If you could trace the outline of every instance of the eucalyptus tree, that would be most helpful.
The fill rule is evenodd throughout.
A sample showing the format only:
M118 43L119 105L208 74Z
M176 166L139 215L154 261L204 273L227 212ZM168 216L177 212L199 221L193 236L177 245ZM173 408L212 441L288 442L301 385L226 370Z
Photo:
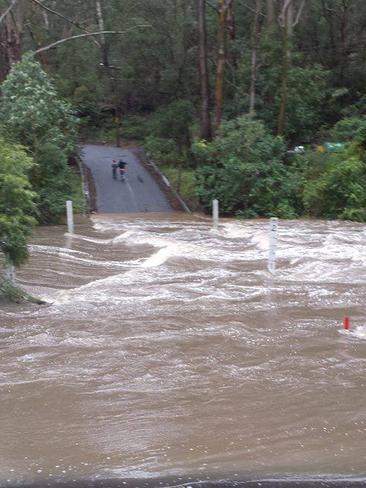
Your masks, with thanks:
M197 5L198 21L199 43L199 68L200 78L201 100L201 109L200 113L201 127L200 134L202 139L209 141L212 139L212 131L210 109L210 91L208 67L207 42L206 15L206 4L205 0L198 0Z
M30 174L33 189L40 195L39 207L40 211L39 217L42 222L57 222L64 209L65 200L71 197L71 179L70 170L67 164L68 158L75 150L76 121L68 103L60 99L54 87L38 62L34 60L32 55L26 55L22 61L13 66L7 78L2 85L2 96L0 106L0 124L8 140L27 146L36 164Z

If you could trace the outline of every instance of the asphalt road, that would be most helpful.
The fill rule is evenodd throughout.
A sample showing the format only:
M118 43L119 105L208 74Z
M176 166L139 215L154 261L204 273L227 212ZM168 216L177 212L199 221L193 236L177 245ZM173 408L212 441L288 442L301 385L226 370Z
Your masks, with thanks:
M127 149L122 149L115 147L92 145L85 145L82 149L82 157L84 162L90 169L94 178L97 194L97 211L103 213L170 212L172 209L163 193L153 178L139 161L135 155ZM125 180L123 183L119 177L119 170L117 170L117 180L112 179L112 159L122 159L128 163Z

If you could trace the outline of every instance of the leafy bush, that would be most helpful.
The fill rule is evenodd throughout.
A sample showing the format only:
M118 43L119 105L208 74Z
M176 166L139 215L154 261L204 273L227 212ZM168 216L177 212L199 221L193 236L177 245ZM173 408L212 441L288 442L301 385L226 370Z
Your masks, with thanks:
M159 167L162 172L168 179L171 185L181 196L190 209L194 211L199 208L199 203L196 192L195 170L188 168L178 168L171 165L164 166L164 165Z
M40 220L45 223L50 222L56 222L64 211L64 202L70 197L71 185L71 173L68 167L68 158L76 149L76 120L72 113L71 108L67 103L59 98L52 84L38 62L30 55L26 55L21 62L15 65L2 85L2 95L0 107L0 120L3 130L12 141L28 146L36 165L31 173L31 181L33 188L40 195Z
M6 256L6 261L17 266L21 264L27 259L28 255L26 240L30 234L35 221L36 207L34 201L36 196L31 190L29 181L27 175L33 164L32 160L21 146L8 144L2 139L0 139L0 251Z
M151 118L150 127L151 134L156 137L173 139L176 143L180 150L190 146L190 126L193 121L194 110L192 104L186 100L178 100L162 107L157 110Z
M331 136L334 141L347 143L353 141L360 144L366 146L366 117L364 116L362 117L351 117L345 118L339 121L333 128L330 132Z
M55 145L51 143L46 143L39 148L37 156L37 165L32 172L32 179L37 182L39 198L40 223L57 223L60 215L65 214L65 201L67 196L72 194L72 186L73 176L70 168L67 163L66 155Z
M180 166L189 163L191 154L190 153L191 140L190 131L190 127L193 121L193 108L191 102L184 100L180 100L161 107L151 117L147 125L149 130L149 135L144 142L147 149L158 162Z
M182 158L178 151L176 144L174 140L169 138L161 138L150 136L145 139L145 148L148 154L150 154L156 162L160 165L168 165L177 166L182 163Z
M362 221L366 221L366 174L365 153L356 146L351 146L342 152L329 155L326 160L324 169L320 175L306 183L303 196L305 208L311 216Z
M273 137L261 122L248 116L243 116L223 124L217 137L210 144L203 141L194 144L195 155L201 166L197 171L197 192L202 203L206 209L210 208L212 200L216 197L220 202L220 207L224 213L251 217L276 215L280 217L292 217L296 215L296 210L291 202L295 190L292 186L293 181L288 178L289 171L282 161L284 157L285 149L283 141L280 137Z
M320 128L326 121L329 109L329 90L327 86L329 79L329 73L320 65L315 63L311 64L299 53L292 49L287 84L287 96L285 134L287 139L295 143L311 142L317 134ZM283 50L282 40L271 33L263 33L258 54L258 62L260 67L257 72L256 93L256 104L255 109L257 115L274 134L277 129L278 117L281 98L282 66L278 61L283 55ZM234 91L234 108L229 107L229 116L247 111L249 107L249 97L244 94L249 93L251 78L251 55L243 56L238 72L239 82L242 88Z

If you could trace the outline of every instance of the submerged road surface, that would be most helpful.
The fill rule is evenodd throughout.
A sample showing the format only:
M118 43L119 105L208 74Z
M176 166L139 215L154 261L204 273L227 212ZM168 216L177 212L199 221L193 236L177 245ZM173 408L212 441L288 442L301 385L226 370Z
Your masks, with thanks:
M83 146L82 158L84 162L90 169L94 178L97 192L97 208L98 212L107 213L114 213L169 212L171 208L166 198L153 178L139 161L132 151L115 147L92 145ZM112 169L111 167L113 159L117 160L122 159L128 163L125 181L121 181L118 174L117 180L112 178Z
M253 484L219 484L216 480L262 479L254 488L350 487L346 479L358 479L360 488L366 487L366 225L346 222L280 221L279 226L276 275L267 273L268 221L222 220L217 232L212 231L211 221L182 213L155 214L96 215L91 223L76 226L74 236L65 235L65 226L38 227L31 243L31 259L18 273L19 284L49 302L49 306L0 306L0 487L12 488L31 481L34 488L54 486L54 480L70 481L66 488L164 488L178 485L182 488L253 488ZM262 481L284 476L300 482L287 484ZM351 316L351 333L342 331L343 315ZM88 486L72 481L90 479ZM106 478L119 480L112 483L99 481ZM305 480L319 480L313 484L301 483ZM161 478L176 479L164 484Z

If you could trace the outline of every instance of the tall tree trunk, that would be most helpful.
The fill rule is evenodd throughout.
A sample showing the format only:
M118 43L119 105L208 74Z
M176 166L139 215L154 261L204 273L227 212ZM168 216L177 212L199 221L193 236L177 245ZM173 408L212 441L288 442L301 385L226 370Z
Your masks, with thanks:
M4 80L9 72L13 64L17 63L21 57L21 40L22 34L13 18L13 13L9 13L5 18L0 26L0 82Z
M105 73L108 77L113 99L113 111L115 127L115 134L116 146L120 148L121 142L121 136L122 114L123 113L121 100L120 99L118 89L112 70L109 59L109 48L108 41L103 33L101 37L100 47L101 51L101 63ZM105 25L101 1L99 0L95 0L96 14L99 31L104 33Z
M282 56L282 74L280 104L278 119L277 132L279 135L283 135L285 131L287 102L288 100L288 78L291 54L290 50L293 31L294 27L299 23L306 1L307 0L301 0L297 7L296 16L295 13L294 0L283 0L282 12L279 19L282 29L283 36L282 47L283 51Z
M250 97L250 101L249 110L250 115L254 115L255 111L256 88L257 74L257 54L260 29L259 14L260 16L262 5L262 0L256 0L256 5L252 36L252 47L251 70Z
M292 37L294 25L294 4L292 0L288 5L288 7L286 13L286 21L288 38L291 39Z
M267 0L267 8L266 19L267 25L268 27L272 27L275 23L275 11L274 0Z
M212 138L212 130L210 112L210 96L209 81L207 61L207 42L205 10L206 7L205 0L198 0L198 16L199 38L199 67L201 91L201 137L209 142Z
M231 40L235 40L236 36L236 29L234 11L234 4L233 0L232 0L228 3L227 10L227 23L229 34Z
M282 47L283 51L282 56L282 72L281 93L280 106L278 119L277 132L278 135L283 135L285 130L285 123L286 113L288 94L288 75L290 58L289 45L289 31L287 11L284 14L283 36Z
M39 13L39 7L33 2L31 5L32 16L30 21L28 24L28 28L30 35L36 46L36 49L40 49L44 45L45 37L48 37L50 29L50 24L48 15L48 11L42 9ZM49 61L47 52L42 52L38 55L43 69L47 72L49 71ZM40 22L40 17L42 17L44 29L46 36L42 35L42 31L39 26Z
M218 55L216 73L215 96L215 133L221 125L223 109L224 89L224 70L226 61L225 44L225 35L227 15L227 11L231 4L230 0L219 0L219 12L218 35Z

